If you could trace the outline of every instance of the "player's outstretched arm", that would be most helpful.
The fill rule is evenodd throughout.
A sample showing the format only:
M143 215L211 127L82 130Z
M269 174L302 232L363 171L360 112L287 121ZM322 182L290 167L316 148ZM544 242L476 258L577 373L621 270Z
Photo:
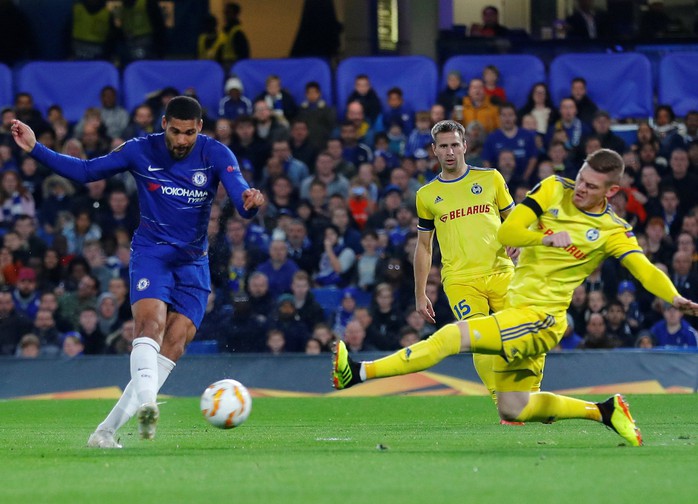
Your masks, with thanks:
M19 147L26 152L29 153L33 150L37 142L34 131L26 124L16 119L12 121L11 128L11 133L14 140Z
M630 253L623 258L622 263L642 284L648 291L663 300L670 303L682 312L688 315L698 315L698 304L681 296L667 275L648 260L644 253Z

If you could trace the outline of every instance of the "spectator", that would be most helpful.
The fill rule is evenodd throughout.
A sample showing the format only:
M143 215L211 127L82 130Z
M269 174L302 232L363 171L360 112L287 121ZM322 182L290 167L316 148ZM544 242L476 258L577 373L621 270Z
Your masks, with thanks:
M368 342L380 350L393 350L399 348L399 331L402 326L401 318L398 311L395 300L392 287L386 283L382 283L377 285L374 291L374 297L371 312L371 316L373 320L372 325L376 330L375 339Z
M609 113L604 110L597 110L593 117L592 125L593 133L599 138L602 148L607 148L613 150L622 155L626 151L627 147L624 140L611 131L611 118Z
M340 233L337 227L333 225L329 225L325 230L323 243L324 247L324 251L321 255L317 273L315 276L315 281L317 285L327 287L331 286L338 287L343 287L347 285L352 274L356 260L356 255L354 251L340 240Z
M279 355L285 352L286 340L283 331L276 329L270 329L266 335L266 351L274 355Z
M499 23L499 11L494 5L488 5L482 9L482 22L478 24L473 24L470 29L470 37L505 37L509 35L509 29Z
M496 105L492 104L485 92L483 79L478 78L473 78L470 82L467 95L463 100L463 118L461 122L466 128L473 121L480 123L487 135L499 127L499 111Z
M413 127L413 112L405 103L402 89L398 87L391 87L387 93L387 108L378 118L374 127L374 131L384 131L388 129L393 125L398 125L404 131L411 131Z
M571 80L570 97L574 102L576 107L576 115L586 126L588 130L591 126L595 115L598 110L598 106L592 101L587 92L587 83L585 79L581 77L576 77Z
M212 14L205 14L202 24L201 32L197 40L197 59L212 60L222 62L222 47L226 40L225 35L218 28L217 18Z
M314 166L317 155L319 151L316 145L312 141L310 137L310 131L308 123L305 119L301 119L297 117L292 121L290 133L290 141L291 153L294 158L304 163L307 167Z
M279 330L283 333L285 342L284 350L290 352L304 352L305 344L312 334L306 325L301 319L295 308L295 297L291 294L282 294L278 299L277 306L272 319L271 324L272 328Z
M32 324L30 320L15 310L11 292L8 290L0 290L0 355L14 355L16 347L21 337L25 334L31 332Z
M692 295L694 300L698 294L698 274L692 272L693 262L692 256L687 252L679 250L673 254L671 266L671 278L678 291L683 296Z
M306 355L317 355L321 354L324 350L321 342L317 339L311 337L306 343L305 352Z
M238 77L233 76L226 80L224 89L226 96L220 100L218 113L220 117L224 117L232 121L236 120L239 116L252 116L253 108L251 100L244 95L244 87L241 81Z
M292 260L288 258L288 246L284 240L279 239L271 241L269 252L269 259L258 266L257 271L265 274L268 279L269 292L273 298L277 298L281 294L289 292L291 287L293 276L299 269L297 264Z
M135 108L129 123L122 133L122 138L126 140L143 136L155 132L154 119L154 115L151 107L146 104L141 104Z
M100 294L97 300L97 307L98 329L104 336L108 335L117 330L123 324L119 319L119 314L117 310L115 297L109 292L105 292Z
M577 116L577 107L575 101L571 98L565 98L560 101L559 112L560 119L549 126L547 141L550 145L555 140L561 140L569 154L571 162L574 166L581 166L580 160L585 156L582 150L584 145L584 141L590 132L590 127Z
M231 147L239 161L242 169L246 161L252 164L255 181L261 180L262 169L271 152L271 144L259 137L255 120L249 116L239 116L235 122L235 136ZM260 104L260 107L267 110L261 114L266 117L269 108L264 104Z
M61 355L64 357L73 358L82 355L85 347L80 333L76 331L71 331L64 335L61 342Z
M639 38L645 40L653 40L657 38L662 38L670 35L670 30L673 24L674 24L664 9L664 4L663 0L647 0L647 9L641 14L638 35Z
M77 291L63 294L59 299L59 315L77 326L82 310L86 308L90 308L94 310L99 292L99 284L97 278L89 274L85 274L79 281Z
M488 65L483 69L482 78L483 78L485 94L489 97L491 102L495 105L499 106L507 102L506 91L499 85L500 73L498 69L495 65Z
M456 70L452 70L447 74L446 86L439 94L437 98L437 103L443 107L445 116L454 118L456 120L462 120L462 117L454 117L454 110L457 106L460 110L462 106L463 100L467 93L467 90L463 84L460 71ZM463 114L461 109L456 115Z
M127 355L131 353L133 341L135 337L135 323L133 319L129 319L124 322L120 329L109 335L106 340L106 353L108 354Z
M351 102L347 109L347 120L340 125L339 134L343 145L342 158L354 166L353 174L360 164L366 162L371 162L373 159L373 153L370 146L373 142L373 135L368 124L363 118L363 114L361 106L359 102Z
M37 312L34 322L32 333L37 336L40 342L41 350L41 354L54 356L59 353L61 336L61 332L58 328L53 314L50 309L41 308ZM73 330L72 326L66 330Z
M606 12L594 10L594 0L577 0L577 5L572 14L566 20L566 36L571 39L584 40L590 40L607 38L610 34Z
M266 320L266 316L262 318L253 310L251 298L246 295L239 295L233 298L233 314L231 322L224 334L227 335L223 341L219 342L220 349L227 352L262 352L265 348L265 335L268 328ZM271 304L269 304L267 309L271 310Z
M41 353L41 345L39 340L37 336L33 334L29 333L24 335L20 340L17 349L16 356L22 358L34 358L38 357Z
M689 159L687 151L681 148L676 148L670 154L669 163L670 173L662 179L663 186L672 186L676 191L679 201L679 212L682 216L691 210L696 202L696 194L698 194L698 175L690 169ZM672 236L675 236L675 227L672 231Z
M95 307L96 303L94 304L86 305L80 308L78 318L77 329L85 346L85 354L95 355L104 353L106 346L106 335L100 330L98 313Z
M262 324L266 324L273 311L275 304L275 300L269 291L269 279L263 272L255 271L250 276L248 280L247 288L249 295L249 301L252 313Z
M568 313L567 316L567 327L563 336L555 349L562 351L569 350L574 350L578 348L583 343L584 339L580 335L575 332L575 322L573 317Z
M496 166L498 154L503 150L511 150L516 160L516 171L514 175L515 179L528 181L532 176L536 166L537 156L537 148L535 142L535 137L532 133L517 126L516 119L516 110L514 104L506 103L500 107L499 116L500 127L491 133L485 142L482 154L487 166Z
M272 112L278 123L287 128L296 115L298 110L298 106L290 93L282 87L281 78L277 75L269 75L266 80L265 85L265 91L255 98L255 102L264 101Z
M116 11L116 23L120 28L125 47L125 52L123 56L124 64L138 60L158 59L164 55L165 27L163 16L157 0L122 0L120 9Z
M232 324L233 313L231 305L221 303L217 303L217 296L214 289L209 294L205 311L201 324L198 328L195 337L197 341L206 340L210 341L212 340L217 342L219 347L224 346Z
M98 223L102 229L115 229L122 228L128 231L129 235L132 236L139 223L139 217L125 189L117 186L110 191L108 198L108 207L106 210L102 221Z
M116 89L112 86L108 85L101 89L100 98L102 107L99 109L102 122L106 129L106 135L112 139L119 138L123 138L123 134L129 123L130 118L128 112L118 104L118 97Z
M242 28L240 19L241 9L240 4L233 2L227 2L224 7L224 15L225 23L223 29L225 40L222 51L222 61L224 68L229 68L236 62L250 57L250 49L248 40Z
M606 323L602 313L592 313L589 318L586 325L586 331L583 342L579 346L580 349L608 349L620 347L620 342L612 339L606 332Z
M20 92L15 95L14 108L16 118L30 126L33 130L38 132L47 129L49 126L39 110L35 108L32 94L25 92Z
M309 138L312 144L318 147L325 146L335 125L336 111L323 99L320 85L314 81L309 81L305 87L305 99L300 105L297 118L306 122L309 132Z
M362 105L365 116L369 122L369 125L373 125L383 109L380 99L375 91L372 87L368 75L364 74L360 74L355 77L354 85L354 89L347 99L347 108L352 101L357 101Z
M327 151L323 151L317 156L315 168L315 175L310 175L301 182L300 193L301 198L306 199L311 198L311 185L316 181L322 182L326 189L326 196L338 194L345 198L349 195L349 181L342 175L337 174L334 169L334 162L332 157Z
M627 347L633 347L636 340L636 335L626 320L625 310L622 303L617 300L611 300L607 305L605 314L607 333L610 339L616 341L620 342L620 346Z
M690 347L694 348L697 346L698 332L683 318L683 314L673 306L665 303L663 311L663 320L653 325L650 330L657 347L676 347L683 348Z
M19 270L17 278L17 284L15 288L12 292L12 297L16 311L33 321L39 309L40 299L40 294L37 289L37 278L35 270L28 267L24 267Z
M274 140L288 137L288 125L278 119L265 99L259 99L254 101L253 110L253 115L256 125L256 130L258 137L265 141L269 147Z
M432 141L431 132L431 125L430 113L427 111L418 111L415 116L416 127L410 131L404 151L404 156L407 157L413 156L418 149L424 149L431 145Z
M647 330L642 330L637 338L634 347L641 349L649 349L654 348L654 343L653 338L651 332Z
M303 271L299 271L294 274L291 286L291 291L293 295L295 308L300 320L305 324L309 331L312 331L317 325L325 322L326 318L323 308L319 305L310 289L310 278L307 272Z
M276 139L272 145L272 157L276 160L284 175L291 181L294 187L300 187L301 183L309 176L309 169L303 162L293 157L290 145L289 140L285 139ZM267 170L263 177L266 179L271 175Z
M19 174L13 170L7 170L1 173L0 184L0 208L2 212L0 215L0 225L6 230L12 227L17 218L22 215L26 215L31 217L35 217L35 205L34 200L31 194L22 184Z
M77 212L73 220L64 227L62 234L66 240L67 244L67 252L72 255L76 255L81 253L85 244L89 241L94 240L99 240L102 235L102 231L99 225L92 222L91 213L87 210L82 210Z
M356 320L352 320L347 325L345 332L344 341L349 352L353 353L357 352L372 351L376 349L370 342L366 341L366 332L361 323Z

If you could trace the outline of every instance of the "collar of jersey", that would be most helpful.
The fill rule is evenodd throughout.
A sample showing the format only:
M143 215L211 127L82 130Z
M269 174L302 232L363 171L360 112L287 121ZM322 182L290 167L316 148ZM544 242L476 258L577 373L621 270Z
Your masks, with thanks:
M595 217L599 217L607 213L610 207L610 202L609 204L607 200L607 204L603 212L599 213L595 213L587 212L583 210L579 210L583 213L590 216Z
M467 176L470 170L470 165L466 165L467 167L466 172L461 176L455 179L451 180L444 180L441 176L441 174L438 175L438 180L443 183L453 183L458 181L461 180Z

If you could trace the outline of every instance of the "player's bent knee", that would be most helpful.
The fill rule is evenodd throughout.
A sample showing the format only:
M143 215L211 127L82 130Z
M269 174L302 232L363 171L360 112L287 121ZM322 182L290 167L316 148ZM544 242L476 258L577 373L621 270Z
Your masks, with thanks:
M518 421L521 414L528 402L529 398L529 393L513 393L497 393L497 406L500 418L506 421Z

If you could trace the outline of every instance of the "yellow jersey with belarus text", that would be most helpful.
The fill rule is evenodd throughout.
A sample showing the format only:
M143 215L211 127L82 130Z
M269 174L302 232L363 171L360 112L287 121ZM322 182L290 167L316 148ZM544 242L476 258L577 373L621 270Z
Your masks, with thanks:
M514 203L502 175L495 169L468 166L465 175L453 180L444 180L439 176L418 190L416 196L417 213L419 218L418 230L428 232L435 229L442 256L442 279L445 286L453 282L465 281L494 273L513 269L513 264L507 255L505 249L497 239L497 233L501 223L500 213L513 208Z
M522 204L532 209L538 216L538 221L531 226L547 235L565 231L569 233L572 244L565 248L541 246L523 247L510 287L509 302L512 307L526 307L535 306L561 310L567 310L572 297L573 290L584 281L605 258L611 256L621 259L629 253L643 253L629 224L615 214L608 203L602 213L594 214L580 210L573 205L574 182L568 179L551 175L531 190Z

